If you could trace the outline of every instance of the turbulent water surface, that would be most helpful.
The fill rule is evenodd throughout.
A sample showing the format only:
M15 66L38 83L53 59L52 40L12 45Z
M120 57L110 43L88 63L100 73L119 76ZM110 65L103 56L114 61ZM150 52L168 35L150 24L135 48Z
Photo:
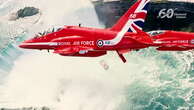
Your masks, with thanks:
M192 51L188 52L158 52L152 48L142 50L138 52L132 52L126 55L128 62L129 63L123 64L115 53L110 53L106 56L95 58L80 58L64 57L44 51L37 51L23 50L18 48L18 44L25 39L29 38L35 34L36 32L44 30L50 27L59 26L64 24L71 25L77 25L79 22L86 26L99 27L103 28L96 16L96 14L91 3L86 0L4 0L0 0L0 44L1 48L0 61L0 108L12 108L35 107L41 107L45 106L51 109L62 110L66 109L71 110L163 110L192 109L194 106L194 64ZM37 17L30 17L13 21L8 20L10 14L26 6L33 6L39 8L42 14ZM109 65L109 70L104 70L100 63L102 60Z

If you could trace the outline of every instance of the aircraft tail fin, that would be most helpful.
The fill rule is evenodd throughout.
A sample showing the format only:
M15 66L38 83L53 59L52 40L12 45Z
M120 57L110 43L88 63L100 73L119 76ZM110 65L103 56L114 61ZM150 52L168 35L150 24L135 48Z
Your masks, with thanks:
M111 30L116 31L124 31L125 29L125 32L132 32L137 33L137 27L140 30L142 30L146 16L147 16L148 4L150 0L138 0L135 4L130 7L129 9L118 21L111 29Z

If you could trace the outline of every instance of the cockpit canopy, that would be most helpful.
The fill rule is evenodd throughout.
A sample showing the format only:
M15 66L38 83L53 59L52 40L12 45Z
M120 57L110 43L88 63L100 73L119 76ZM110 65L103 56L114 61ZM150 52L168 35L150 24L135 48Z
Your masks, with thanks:
M163 30L156 30L158 31L153 31L147 32L150 36L154 36L165 33L167 31Z
M37 34L36 34L35 38L36 38L46 35L50 33L56 32L61 30L65 27L56 27L58 28L54 27L52 28L50 28L46 31L40 32Z

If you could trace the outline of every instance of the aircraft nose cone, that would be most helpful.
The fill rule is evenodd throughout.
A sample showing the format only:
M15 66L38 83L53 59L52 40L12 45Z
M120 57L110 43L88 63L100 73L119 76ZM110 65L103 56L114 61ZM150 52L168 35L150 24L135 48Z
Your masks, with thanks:
M28 45L27 44L31 42L31 40L27 40L23 42L18 46L21 48L28 48Z
M26 48L25 42L23 42L18 46L21 48Z

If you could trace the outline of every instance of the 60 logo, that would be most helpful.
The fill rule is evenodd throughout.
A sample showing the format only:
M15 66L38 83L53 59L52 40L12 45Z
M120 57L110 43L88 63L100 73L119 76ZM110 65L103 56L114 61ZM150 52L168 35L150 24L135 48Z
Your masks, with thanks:
M160 19L166 18L170 18L168 19L173 18L175 11L174 9L161 9L158 15L158 18L162 18Z

